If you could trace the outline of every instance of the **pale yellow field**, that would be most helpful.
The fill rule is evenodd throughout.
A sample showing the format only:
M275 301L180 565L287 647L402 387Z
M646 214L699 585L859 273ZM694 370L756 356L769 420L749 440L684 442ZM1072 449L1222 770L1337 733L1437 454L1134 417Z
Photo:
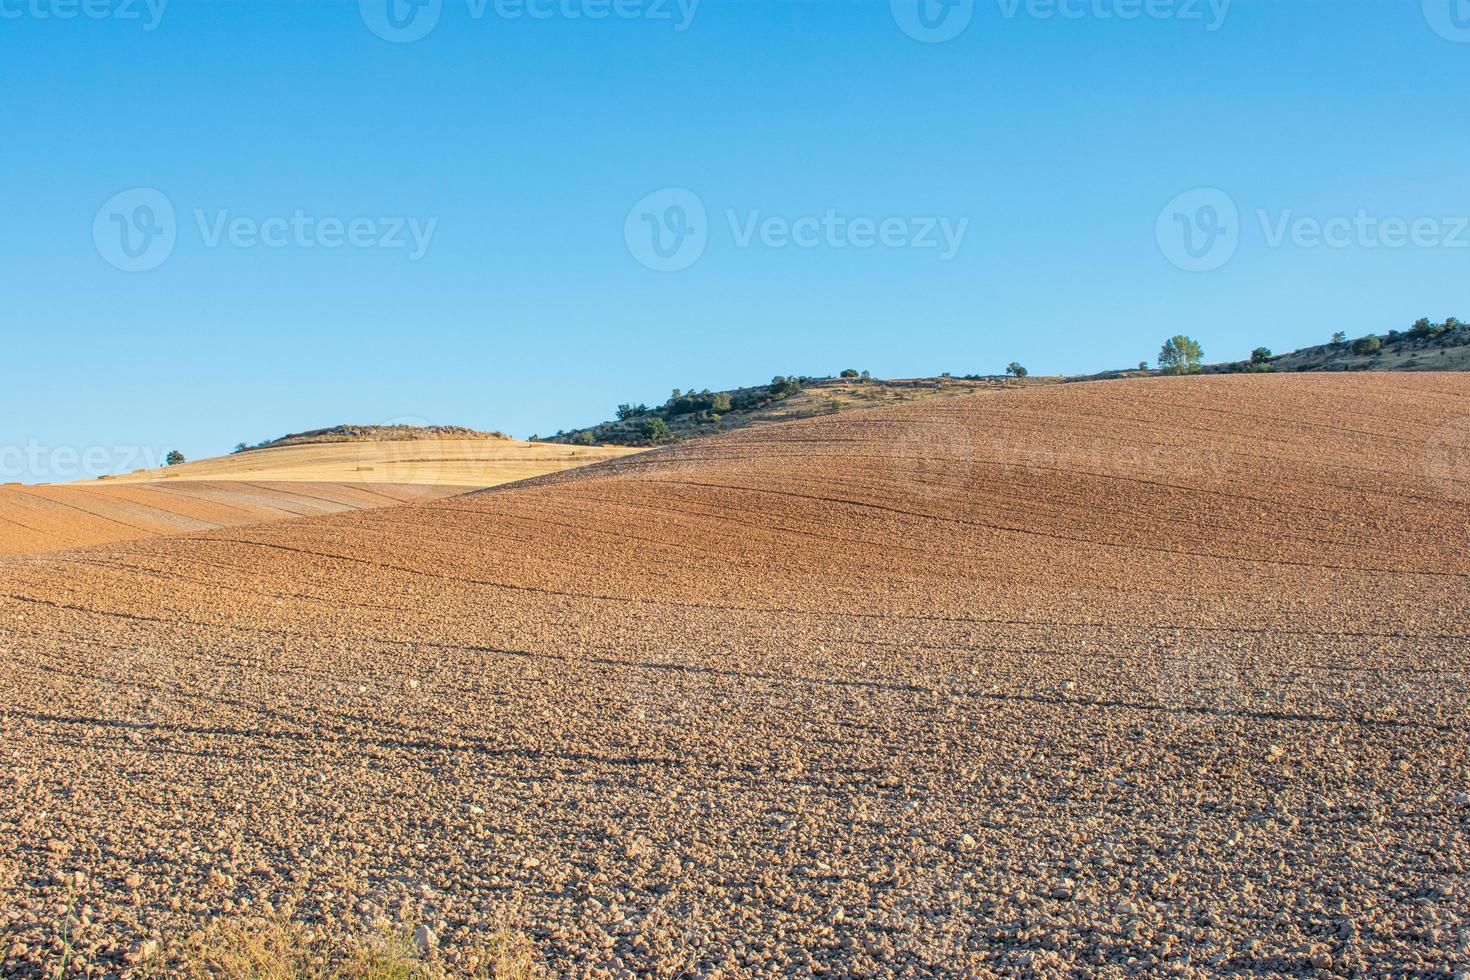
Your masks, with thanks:
M274 447L119 476L62 485L0 486L0 558L286 519L429 500L560 471L641 451L623 447L576 447L501 439L419 440L316 443Z
M639 452L629 447L571 446L504 439L471 440L408 440L373 442L340 442L284 446L255 450L92 481L93 485L181 480L223 481L227 480L421 484L484 488Z

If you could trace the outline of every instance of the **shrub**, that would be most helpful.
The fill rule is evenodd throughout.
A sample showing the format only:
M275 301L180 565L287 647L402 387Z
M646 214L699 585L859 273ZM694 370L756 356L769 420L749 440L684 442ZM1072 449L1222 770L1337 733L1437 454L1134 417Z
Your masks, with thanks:
M802 391L802 380L794 376L789 377L775 376L772 381L769 390L772 395L778 397L786 397Z
M455 975L436 953L421 946L411 932L386 929L360 943L349 957L342 957L342 949L301 924L280 919L251 922L214 922L182 944L169 958L162 950L142 966L146 975L174 976L186 980L224 977L257 980L446 980ZM471 958L473 976L511 980L526 980L537 975L536 951L528 938L503 921ZM171 969L164 969L166 957L176 961Z
M1382 348L1382 343L1378 337L1373 335L1370 335L1354 341L1352 348L1353 353L1362 356L1372 355L1378 353Z
M1158 358L1161 371L1167 374L1176 375L1195 374L1200 372L1203 355L1202 347L1191 338L1183 335L1176 335L1165 342Z
M725 392L712 393L707 389L701 392L692 391L671 398L664 407L665 413L670 416L704 413L712 411L725 412L731 408L731 396Z
M655 416L647 419L643 424L642 431L645 438L651 441L656 441L666 437L670 434L670 430L664 419Z
M1257 348L1252 354L1251 359L1239 369L1244 373L1271 373L1274 369L1270 361L1271 354L1266 348Z
M175 466L186 462L186 457L179 450L172 450L165 456L165 464L168 466Z

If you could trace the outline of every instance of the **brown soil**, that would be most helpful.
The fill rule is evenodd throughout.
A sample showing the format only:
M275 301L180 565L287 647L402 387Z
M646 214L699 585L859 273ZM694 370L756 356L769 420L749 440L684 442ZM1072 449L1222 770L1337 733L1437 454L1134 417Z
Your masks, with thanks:
M349 943L383 921L420 921L450 963L514 906L551 975L1074 975L1335 972L1449 977L1469 960L1470 676L1470 377L1463 375L1269 375L1142 380L1027 388L768 426L437 503L216 531L0 563L0 728L0 923L5 972L36 973L62 956L64 910L90 910L67 936L77 954L115 969L151 935L165 949L209 918L289 914Z
M430 500L462 492L465 488L406 484L375 484L172 481L139 484L14 486L0 488L0 556L48 552L148 537Z

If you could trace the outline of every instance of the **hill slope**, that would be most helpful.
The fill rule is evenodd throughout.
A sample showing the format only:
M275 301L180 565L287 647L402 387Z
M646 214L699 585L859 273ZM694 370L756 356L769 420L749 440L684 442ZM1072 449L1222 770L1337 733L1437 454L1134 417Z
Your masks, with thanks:
M1386 334L1309 347L1271 357L1268 362L1274 372L1392 371L1397 372L1462 372L1470 370L1470 326L1451 318L1442 324L1423 319L1406 331L1391 330ZM1204 366L1205 373L1230 373L1244 370L1250 362L1242 361Z
M598 445L648 446L666 444L754 426L829 415L852 410L904 404L1054 382L1058 379L962 378L943 376L917 379L829 378L775 378L771 384L726 390L679 393L660 406L620 406L620 417L594 426L557 433L543 442L585 446ZM648 426L656 420L667 432L651 431Z
M170 480L156 483L92 484L0 487L0 556L55 551L154 536L437 499L464 491L464 487L421 484L382 484Z
M448 485L468 488L492 486L624 455L632 450L620 447L571 447L518 441L502 437L480 437L464 439L397 439L386 441L335 440L326 442L289 437L280 444L159 469L142 470L101 481L107 483L150 482L160 480L246 480L423 484Z
M0 713L13 761L0 771L0 904L17 910L6 971L36 968L60 948L48 911L68 899L61 875L84 869L95 957L108 963L150 932L178 937L209 916L243 919L268 907L317 924L344 943L399 915L428 923L448 960L463 969L503 908L515 903L553 976L637 973L906 975L1360 971L1448 975L1460 960L1470 752L1465 699L1470 628L1470 489L1465 468L1470 382L1464 375L1296 375L1128 381L1043 387L766 426L436 503L160 539L0 565Z
M622 456L634 451L626 448L572 447L531 444L492 434L457 429L403 430L386 441L365 440L386 435L382 427L340 427L289 437L247 452L74 484L41 486L0 485L0 556L60 550L147 537L435 499ZM449 431L457 439L434 438Z

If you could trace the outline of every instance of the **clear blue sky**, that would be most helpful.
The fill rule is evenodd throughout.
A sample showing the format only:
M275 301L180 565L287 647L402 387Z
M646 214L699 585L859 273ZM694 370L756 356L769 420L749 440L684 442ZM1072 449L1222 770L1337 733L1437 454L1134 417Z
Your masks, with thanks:
M1219 0L1061 0L1072 16L1044 16L1055 3L981 0L915 20L914 0L703 0L688 19L675 0L622 0L621 14L592 20L582 0L540 0L543 19L468 0L397 12L421 40L393 40L382 10L360 3L171 0L158 17L145 0L0 0L0 149L5 233L0 238L6 380L0 391L0 480L55 477L55 461L15 465L17 447L176 447L194 457L311 426L408 418L540 434L604 419L620 400L661 401L672 387L724 387L854 366L885 376L999 371L1014 358L1036 373L1077 373L1153 360L1165 335L1189 332L1214 360L1403 326L1420 316L1470 318L1470 247L1454 219L1468 214L1470 12L1438 0L1234 0L1219 21ZM1210 272L1178 268L1165 205L1192 188L1219 188L1238 209L1238 248ZM703 253L682 271L653 271L630 245L645 220L675 222L667 195L630 217L636 201L664 188L687 188L705 210ZM378 242L400 217L433 229L426 249L342 246L286 232L278 248L251 242L251 227L294 216L368 220L360 240ZM1293 218L1421 221L1420 243L1388 248L1372 225L1331 248L1291 235L1274 247L1257 214L1289 211ZM892 246L818 234L812 248L740 236L753 218L817 219L896 218ZM176 212L171 252L149 272L117 269L119 234L158 226L122 191L156 189ZM965 227L957 252L904 245L938 218ZM246 219L240 241L210 240L221 215ZM1207 231L1198 194L1174 210ZM933 40L968 16L955 38Z

